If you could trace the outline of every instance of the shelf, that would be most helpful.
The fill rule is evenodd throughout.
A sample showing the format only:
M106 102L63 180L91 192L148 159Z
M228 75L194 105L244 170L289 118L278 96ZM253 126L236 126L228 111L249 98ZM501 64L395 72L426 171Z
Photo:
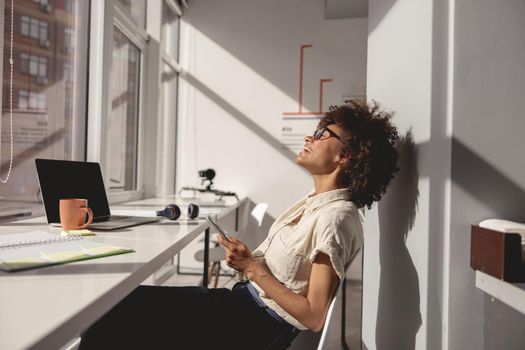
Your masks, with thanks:
M476 287L491 296L497 299L525 315L525 283L511 283L500 280L480 271L476 271Z

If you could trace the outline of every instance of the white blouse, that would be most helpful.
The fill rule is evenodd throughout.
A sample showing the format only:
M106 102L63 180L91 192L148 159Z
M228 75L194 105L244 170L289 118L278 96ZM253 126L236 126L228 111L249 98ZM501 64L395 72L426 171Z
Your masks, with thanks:
M312 194L303 198L278 217L270 229L267 237L253 253L254 257L259 260L265 260L266 264L273 275L288 288L298 294L306 296L308 292L310 274L313 263L318 253L322 252L329 256L334 269L341 280L344 276L345 266L363 244L362 214L355 205L349 201L350 194L347 189L338 189L313 196ZM267 296L264 292L256 283L251 281L255 288L259 291L261 299L278 314L288 322L297 328L303 330L307 328L281 308L277 303Z

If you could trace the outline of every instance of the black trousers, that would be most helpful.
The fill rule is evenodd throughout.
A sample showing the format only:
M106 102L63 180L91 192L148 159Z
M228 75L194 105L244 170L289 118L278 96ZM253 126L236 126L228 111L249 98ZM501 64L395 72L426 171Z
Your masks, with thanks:
M244 283L237 283L231 291L225 288L213 289L198 287L178 287L140 286L93 325L83 334L80 349L220 349L286 349L299 331L288 323L278 321L267 313L265 309L257 304L248 291Z

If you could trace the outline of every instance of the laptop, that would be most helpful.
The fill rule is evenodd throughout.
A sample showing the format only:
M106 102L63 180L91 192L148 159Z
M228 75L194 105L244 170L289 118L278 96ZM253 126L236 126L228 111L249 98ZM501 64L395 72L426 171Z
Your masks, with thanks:
M42 159L35 159L38 178L47 220L50 225L56 226L60 226L59 207L59 200L65 198L84 198L88 200L88 206L93 210L93 222L87 228L101 230L110 230L158 221L160 218L150 217L116 216L111 215L99 163L88 162Z

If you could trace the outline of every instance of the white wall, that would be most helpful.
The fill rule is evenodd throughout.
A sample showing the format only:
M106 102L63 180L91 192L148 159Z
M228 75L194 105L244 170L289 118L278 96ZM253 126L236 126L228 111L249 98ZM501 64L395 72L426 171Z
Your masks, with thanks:
M197 170L213 166L218 172L217 187L236 191L253 199L270 202L270 214L274 217L311 187L310 178L293 163L294 155L280 147L282 113L297 108L298 45L314 44L305 63L311 70L306 73L305 108L314 110L317 102L316 78L335 77L334 85L327 89L327 103L339 103L342 95L361 94L366 87L368 100L375 99L386 109L396 111L394 120L403 138L401 153L402 170L382 201L367 213L364 277L363 340L367 349L525 349L525 318L508 307L490 299L475 288L473 271L469 267L469 225L490 216L525 221L523 214L525 166L521 153L525 146L522 98L525 87L524 3L520 0L489 1L461 0L370 0L368 24L364 19L324 20L323 1L307 0L251 2L236 0L195 0L190 3L182 33L184 57L180 58L186 72L181 82L181 107L178 132L177 186L198 185Z
M402 154L403 169L367 223L365 253L363 338L367 349L525 349L525 316L490 298L475 288L474 273L470 267L470 225L488 217L498 217L525 221L522 204L525 200L524 163L522 155L525 126L521 101L525 88L524 58L525 6L524 1L424 0L371 0L369 10L368 71L368 98L380 101L388 108L396 111L395 121L403 133L412 128L415 145L413 150L405 145ZM413 188L414 176L417 180L416 192Z
M431 0L380 1L372 0L369 7L369 18L367 96L369 100L374 99L380 102L385 109L395 111L394 121L402 137L407 137L402 156L403 168L379 206L375 206L368 216L365 227L366 235L364 273L363 342L368 349L432 349L440 347L440 322L434 319L441 315L442 287L440 280L435 274L429 275L429 271L441 272L439 259L442 246L430 233L443 227L443 223L431 228L444 211L443 199L446 180L447 164L451 163L444 131L445 115L433 109L433 101L442 98L443 90L437 92L432 83L432 76L439 67L433 54L433 4ZM408 134L410 130L413 136L413 144ZM429 329L429 323L436 327Z
M216 188L235 191L250 198L255 202L269 202L269 212L274 218L300 197L306 194L313 186L307 173L294 163L295 154L280 145L283 112L296 111L298 106L299 45L311 43L314 47L305 52L304 108L313 111L318 108L319 79L330 77L335 81L326 85L324 105L341 103L342 96L363 94L365 90L367 19L349 19L325 20L324 2L316 0L262 1L225 0L192 0L185 14L182 30L182 51L181 63L185 71L180 82L180 103L177 151L177 188L187 185L199 185L197 171L211 166L217 171Z
M523 107L523 97L525 93L525 71L523 67L525 60L525 2L517 0L503 0L496 2L488 0L456 0L455 12L453 110L452 180L451 205L450 265L454 267L450 274L450 315L449 319L450 347L456 349L469 349L472 341L480 345L476 349L525 349L525 316L474 288L475 278L469 262L470 240L470 225L487 218L502 218L525 222L523 207L525 200L525 159L522 154L525 147L525 113Z

